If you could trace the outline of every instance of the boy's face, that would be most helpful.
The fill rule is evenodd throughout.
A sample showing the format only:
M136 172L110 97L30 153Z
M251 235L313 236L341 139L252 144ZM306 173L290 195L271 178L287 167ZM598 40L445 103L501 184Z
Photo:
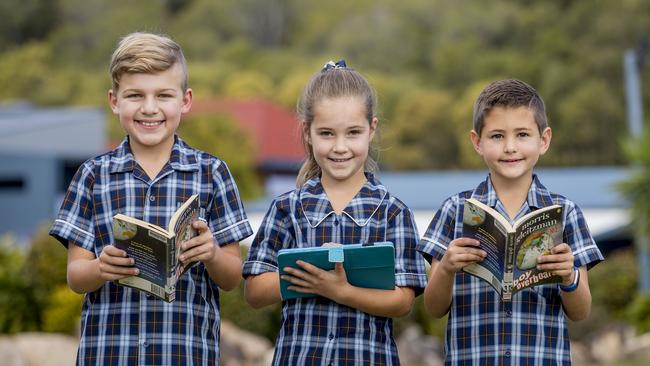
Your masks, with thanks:
M532 177L532 171L540 156L546 152L549 146L552 134L551 129L547 127L540 136L538 126L535 121L533 112L527 107L508 108L504 107L495 107L486 114L484 121L484 126L480 136L475 131L471 131L471 139L475 149L483 158L490 171L492 181L515 183L521 181L529 182Z
M177 64L166 70L151 74L145 73L125 74L121 76L119 90L109 90L108 94L110 106L114 114L118 116L122 126L130 138L131 149L136 153L141 151L162 149L161 152L168 151L174 143L174 134L180 123L181 116L189 111L192 103L192 92L189 88L184 93L181 88L182 68Z

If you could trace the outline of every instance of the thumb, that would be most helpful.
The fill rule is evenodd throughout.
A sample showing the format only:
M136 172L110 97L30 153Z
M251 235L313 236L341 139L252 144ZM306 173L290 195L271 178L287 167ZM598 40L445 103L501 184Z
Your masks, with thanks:
M334 269L336 273L340 273L345 272L342 262L339 262L335 263L335 269Z

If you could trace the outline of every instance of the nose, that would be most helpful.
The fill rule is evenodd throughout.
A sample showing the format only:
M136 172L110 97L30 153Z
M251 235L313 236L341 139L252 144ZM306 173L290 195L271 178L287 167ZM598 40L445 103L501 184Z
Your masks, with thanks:
M345 152L347 149L347 145L345 141L345 137L343 136L338 136L335 141L334 147L333 148L334 152Z
M143 102L141 109L142 113L147 114L156 114L158 111L158 106L156 101L154 97L146 97Z
M516 146L516 142L515 138L511 137L509 137L505 139L504 151L507 153L515 153L517 150Z

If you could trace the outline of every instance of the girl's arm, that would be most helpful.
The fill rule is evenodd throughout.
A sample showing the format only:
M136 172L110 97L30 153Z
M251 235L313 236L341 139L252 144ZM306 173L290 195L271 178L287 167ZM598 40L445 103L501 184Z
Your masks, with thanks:
M256 309L264 307L281 301L279 276L277 272L268 272L248 277L245 282L245 299L250 306Z
M126 256L126 252L110 245L104 247L98 259L94 253L80 247L72 243L68 243L67 280L69 287L75 292L80 294L97 290L107 281L117 280L128 276L137 275L138 271L133 265L133 259Z
M295 262L302 268L285 267L285 271L291 274L282 276L293 284L288 288L297 292L318 294L336 302L376 316L397 317L407 315L412 307L415 295L413 289L397 287L393 290L386 290L362 288L351 285L348 281L342 263L337 263L334 270L330 271L323 270L309 263L302 261Z

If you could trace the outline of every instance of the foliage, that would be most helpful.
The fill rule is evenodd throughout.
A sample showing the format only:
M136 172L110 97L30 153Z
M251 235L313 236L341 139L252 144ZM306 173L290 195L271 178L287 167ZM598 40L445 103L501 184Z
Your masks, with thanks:
M27 279L22 275L21 271L25 264L26 254L17 244L14 238L8 236L0 237L0 333L13 333L21 331L31 331L38 330L39 326L39 309L30 287L27 283Z
M243 280L237 288L229 292L220 291L221 318L228 320L243 329L265 337L274 343L280 328L280 303L260 309L252 309L245 300L244 293L244 282ZM241 257L246 259L248 251L247 247L241 246Z
M592 302L594 306L602 307L609 316L620 320L624 319L627 308L634 298L637 291L638 267L637 260L632 250L619 250L608 255L607 259L589 271L589 283L592 296ZM616 288L616 292L611 290Z
M639 333L643 334L644 333L650 332L650 295L638 294L632 303L630 304L628 312L629 318L631 322Z
M633 216L635 218L637 226L645 228L645 235L650 236L650 151L650 131L646 131L643 137L628 140L624 146L626 154L632 163L633 170L629 178L619 184L619 188L623 194L631 204L634 213ZM638 220L644 220L642 223Z
M43 316L43 330L47 332L53 332L73 334L78 331L80 324L80 317L83 300L83 296L74 292L66 285L59 285L51 291L50 295L47 302L48 306L44 309Z
M184 119L178 130L178 134L191 146L216 156L226 162L236 182L242 198L247 199L254 198L259 194L257 179L254 172L250 169L255 163L255 149L248 135L234 123L229 115L195 114Z

